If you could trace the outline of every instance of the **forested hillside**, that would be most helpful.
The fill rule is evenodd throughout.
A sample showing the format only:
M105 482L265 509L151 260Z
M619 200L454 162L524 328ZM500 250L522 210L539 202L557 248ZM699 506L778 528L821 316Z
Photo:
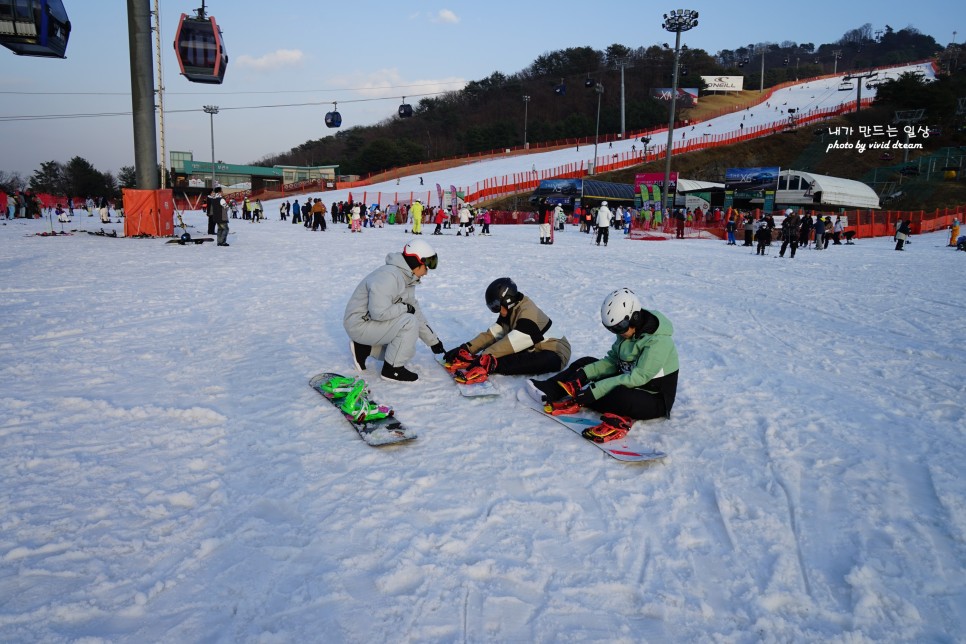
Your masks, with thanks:
M364 175L424 161L522 145L524 137L524 96L530 96L527 108L527 139L532 143L594 135L597 103L596 84L602 84L600 133L620 132L620 79L623 66L625 94L625 128L630 131L655 127L667 121L667 104L650 98L651 89L672 86L673 50L658 45L634 48L615 43L603 51L584 46L544 53L518 73L495 72L488 77L468 83L464 89L420 100L411 119L394 116L376 125L336 131L330 136L306 142L284 153L267 155L256 164L339 165L341 173ZM911 27L874 33L870 24L846 32L838 42L818 45L806 42L755 43L711 54L696 46L682 51L679 87L703 87L700 76L745 74L745 89L760 87L763 59L765 88L790 80L939 56L940 61L947 61L946 50L933 39ZM956 66L959 62L949 56L949 65ZM687 110L678 112L681 118L687 118Z

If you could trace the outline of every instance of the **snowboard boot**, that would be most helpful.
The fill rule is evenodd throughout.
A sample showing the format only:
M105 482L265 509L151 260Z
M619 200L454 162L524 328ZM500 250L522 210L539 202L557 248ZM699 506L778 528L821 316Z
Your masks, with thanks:
M601 424L586 429L582 432L582 436L587 439L598 443L602 443L621 439L625 437L629 431L634 421L633 419L610 413L606 413L601 416Z
M552 381L528 379L526 383L527 393L536 401L542 403L548 401L559 400L565 396L565 392L560 388L558 384Z
M404 366L395 367L389 363L385 361L381 373L381 377L385 380L399 382L412 382L418 380L418 375L410 371Z
M350 339L350 350L352 357L354 366L360 371L364 371L366 368L366 360L369 356L371 352L371 347L368 345L362 345Z
M546 386L546 384L532 379L528 379L525 384L526 392L534 401L542 403L546 401L547 395L542 388Z

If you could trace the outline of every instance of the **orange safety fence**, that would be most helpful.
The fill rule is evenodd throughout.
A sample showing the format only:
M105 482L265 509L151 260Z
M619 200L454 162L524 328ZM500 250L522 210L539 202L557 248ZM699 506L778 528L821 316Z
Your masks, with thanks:
M122 190L125 215L124 224L124 236L129 237L164 237L173 235L173 224L174 202L171 189L147 190L139 190L126 188Z
M962 223L966 214L966 205L929 211L855 210L836 212L801 209L800 214L811 216L828 216L833 219L841 215L848 223L843 232L853 231L856 238L891 236L895 233L898 221L910 221L913 235L948 229L957 220ZM712 237L720 239L726 238L725 221L716 220L712 217L685 223L685 237ZM512 224L537 223L537 213L532 211L489 211L493 224ZM631 230L672 236L676 231L677 221L672 218L666 218L657 226L639 217L634 217L631 223ZM578 223L572 216L568 216L567 225L574 225ZM761 213L758 209L750 211L757 219ZM742 223L739 222L736 234L742 235Z

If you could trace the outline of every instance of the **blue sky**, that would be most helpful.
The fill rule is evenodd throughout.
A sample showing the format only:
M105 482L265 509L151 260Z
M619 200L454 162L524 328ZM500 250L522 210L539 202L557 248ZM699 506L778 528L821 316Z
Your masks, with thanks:
M214 121L216 157L228 163L247 163L333 132L324 126L323 115L338 100L344 128L375 123L392 115L404 95L415 105L421 95L456 89L497 71L512 75L544 52L586 45L602 50L614 42L634 48L670 41L672 35L661 29L662 14L678 6L700 11L699 27L683 35L683 43L712 52L758 42L833 42L849 30L870 23L874 29L914 27L945 44L966 39L966 9L961 3L933 0L905 3L815 1L805 5L751 0L739 3L700 1L684 4L636 3L606 0L590 3L567 0L552 3L440 1L320 3L316 0L207 0L206 9L221 25L231 60L222 86L192 84L179 75L172 43L180 13L192 13L201 0L161 0L162 46L165 87L165 135L167 150L192 151L197 159L210 160L209 117L200 108L211 103L223 108ZM30 59L0 48L0 170L29 176L42 162L82 156L103 172L134 164L131 116L22 120L7 117L90 114L131 111L126 4L120 0L64 0L73 26L66 60ZM322 103L284 107L259 106Z

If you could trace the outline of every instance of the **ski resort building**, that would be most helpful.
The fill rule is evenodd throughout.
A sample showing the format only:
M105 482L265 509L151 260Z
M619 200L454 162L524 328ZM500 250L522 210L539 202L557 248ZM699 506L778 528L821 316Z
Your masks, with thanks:
M209 161L197 161L193 159L193 152L171 151L170 156L171 183L176 192L190 194L197 192L206 193L211 188L213 177L217 185L228 187L233 186L241 186L256 192L266 190L279 192L302 183L311 182L319 183L332 182L334 188L338 165L314 166L276 166L270 167L230 164L219 162L213 164Z

